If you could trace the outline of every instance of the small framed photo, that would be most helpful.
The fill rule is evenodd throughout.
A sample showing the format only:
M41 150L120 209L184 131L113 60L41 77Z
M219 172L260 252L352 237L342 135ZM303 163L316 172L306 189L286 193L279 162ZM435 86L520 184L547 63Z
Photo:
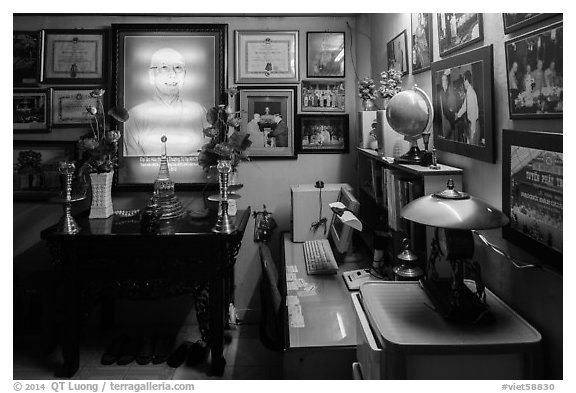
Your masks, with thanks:
M307 32L307 78L345 78L345 32Z
M392 68L403 73L401 74L405 76L408 72L408 64L407 41L407 35L406 30L403 31L387 43L387 51L388 69Z
M411 13L411 31L412 53L412 74L415 74L429 70L433 59L432 28L432 13Z
M562 270L563 240L563 138L562 133L555 133L511 130L504 129L503 134L502 199L503 212L510 218L510 223L503 228L503 237L527 251L539 257L541 261Z
M52 88L52 126L55 128L68 128L89 126L90 122L90 115L86 108L90 106L97 106L97 99L89 94L98 87L84 88L80 89L70 88Z
M246 131L252 144L250 148L250 159L267 158L296 158L295 147L295 119L297 86L276 87L272 88L266 87L254 87L244 86L239 88L240 99L241 129Z
M300 112L345 112L345 84L343 80L304 80L301 84Z
M434 124L434 143L438 149L493 163L495 159L495 135L493 127L493 51L491 45L431 63L433 100L435 109Z
M14 89L13 96L13 126L14 132L23 133L27 133L50 132L50 104L51 100L50 93L50 89Z
M36 86L40 81L41 49L41 31L13 31L13 86Z
M298 153L349 153L349 115L300 115L299 118L297 132Z
M15 200L24 200L47 199L58 195L61 190L60 175L58 171L58 162L66 160L76 160L76 141L13 141L13 192Z
M442 57L459 50L467 46L483 40L483 25L481 13L437 13L439 45L440 50L438 54Z
M519 30L547 19L560 14L552 13L503 13L504 34L509 34L515 31Z
M511 119L533 119L562 118L563 114L563 30L562 23L558 23L513 39L505 43L508 89L509 114Z
M297 83L299 79L298 66L299 62L298 53L299 31L235 31L235 77L236 83Z
M42 72L42 83L87 84L104 84L105 72L105 57L106 30L44 30L43 34L44 54Z

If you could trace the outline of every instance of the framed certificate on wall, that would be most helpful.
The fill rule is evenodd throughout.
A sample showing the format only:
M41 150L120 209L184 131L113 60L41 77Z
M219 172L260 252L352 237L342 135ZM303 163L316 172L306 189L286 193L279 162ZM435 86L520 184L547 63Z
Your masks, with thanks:
M104 83L104 57L106 53L104 48L106 41L106 30L44 30L43 64L41 77L43 83L65 83L69 84Z
M97 99L89 94L97 87L92 88L84 88L80 89L66 88L52 88L52 127L56 128L79 127L88 126L90 123L90 115L86 108L90 106L97 106Z
M298 31L235 31L235 77L236 83L293 83L298 82L299 75L298 70Z

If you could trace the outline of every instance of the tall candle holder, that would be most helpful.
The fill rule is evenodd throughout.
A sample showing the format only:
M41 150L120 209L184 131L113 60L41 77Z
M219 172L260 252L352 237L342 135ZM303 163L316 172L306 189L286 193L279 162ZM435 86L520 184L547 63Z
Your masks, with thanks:
M236 194L230 194L229 187L229 176L232 171L231 160L219 160L217 167L219 174L219 180L220 194L210 196L208 200L219 202L220 206L217 222L212 229L212 232L230 234L236 231L236 227L233 221L228 214L228 207L229 199L238 199L241 197Z
M75 234L79 232L80 228L74 219L71 214L71 207L72 203L85 199L86 195L76 196L72 197L72 180L75 169L75 165L73 162L63 161L59 163L58 172L64 177L63 188L63 196L52 200L57 203L62 203L63 207L63 215L57 226L57 232L63 234Z

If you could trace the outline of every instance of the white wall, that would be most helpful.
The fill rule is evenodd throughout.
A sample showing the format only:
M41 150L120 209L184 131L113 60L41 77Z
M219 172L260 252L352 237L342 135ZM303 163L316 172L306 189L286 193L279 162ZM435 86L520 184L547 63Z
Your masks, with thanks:
M240 178L245 187L240 192L239 208L251 206L253 210L261 210L264 203L280 225L275 234L290 229L290 195L289 186L293 184L312 183L321 178L325 182L347 182L354 185L355 141L356 101L354 97L356 88L350 46L352 41L346 24L355 27L355 16L255 17L230 16L181 17L163 16L14 16L14 30L26 30L76 28L108 28L113 23L228 23L228 69L230 85L234 80L234 30L300 30L300 79L306 77L306 31L346 31L346 109L350 116L351 154L303 154L296 160L260 160L240 164ZM29 249L39 242L39 232L59 217L60 210L52 205L29 203L16 203L14 210L14 253L15 257ZM239 309L256 309L260 307L258 288L260 269L256 244L252 242L253 230L253 219L249 223L236 266L236 304ZM114 194L114 208L142 208L148 199L146 193ZM76 140L85 130L54 130L51 134L17 135L18 139L41 139ZM178 193L185 204L198 204L198 196L193 193ZM277 239L273 244L275 255L279 260L280 252Z

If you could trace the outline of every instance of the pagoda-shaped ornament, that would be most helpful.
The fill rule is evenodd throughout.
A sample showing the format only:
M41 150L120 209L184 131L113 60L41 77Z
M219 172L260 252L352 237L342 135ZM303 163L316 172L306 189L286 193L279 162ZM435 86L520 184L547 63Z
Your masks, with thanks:
M162 214L160 218L162 220L167 220L181 217L185 212L181 203L175 193L175 182L170 177L168 165L166 143L168 138L164 135L161 139L163 146L158 176L154 183L154 192L153 197L156 203L159 207Z

